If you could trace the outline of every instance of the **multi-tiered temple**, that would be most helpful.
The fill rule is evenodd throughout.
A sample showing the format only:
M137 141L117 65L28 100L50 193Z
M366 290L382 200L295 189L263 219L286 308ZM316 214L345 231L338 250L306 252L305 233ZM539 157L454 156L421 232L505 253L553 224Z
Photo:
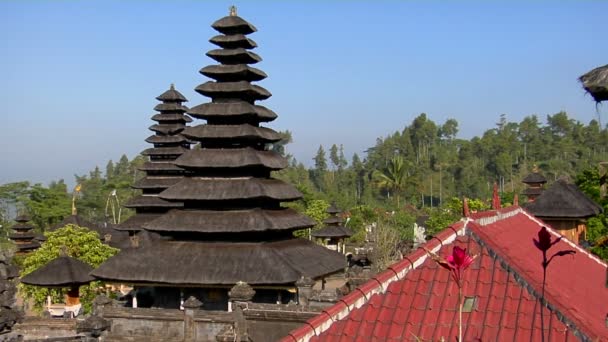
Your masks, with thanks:
M16 254L25 254L36 249L40 247L40 243L37 241L37 237L33 230L35 228L29 223L30 219L27 215L19 215L15 220L17 223L11 227L14 232L9 235L9 239L13 241L17 248Z
M140 169L145 172L146 176L135 183L133 187L142 191L142 195L135 197L124 206L135 209L136 214L117 226L117 230L136 232L142 230L143 224L159 217L172 208L179 208L183 206L181 202L170 202L159 198L159 194L170 186L179 182L182 178L184 170L175 166L174 161L190 148L190 143L181 133L192 119L184 113L189 109L182 104L188 100L171 85L170 89L160 95L156 99L163 102L155 106L154 110L161 112L152 116L152 120L158 122L148 128L155 133L145 140L154 146L143 151L142 154L150 159Z
M274 120L278 115L255 102L271 97L270 91L251 83L266 78L266 73L249 65L261 61L261 57L251 51L257 44L245 36L256 31L255 27L233 13L211 25L221 33L209 40L220 48L209 51L207 55L220 63L202 68L200 73L212 79L195 88L198 93L211 98L211 102L196 106L187 113L207 123L184 129L181 134L190 140L200 142L200 148L185 151L174 163L180 168L187 171L183 179L171 185L158 195L158 199L175 203L177 207L157 218L142 225L145 230L152 233L136 248L124 250L92 273L96 277L109 281L129 283L139 286L139 293L150 290L152 306L177 307L181 298L187 298L192 295L202 301L207 309L227 308L229 289L239 282L245 282L256 290L254 302L285 302L294 298L295 284L302 276L317 279L342 270L346 264L343 256L307 240L293 237L293 231L313 227L314 221L292 209L282 207L281 202L297 200L302 196L293 186L271 177L271 172L285 168L287 163L285 158L270 149L271 144L278 142L281 137L275 131L260 125ZM143 290L142 285L151 285Z

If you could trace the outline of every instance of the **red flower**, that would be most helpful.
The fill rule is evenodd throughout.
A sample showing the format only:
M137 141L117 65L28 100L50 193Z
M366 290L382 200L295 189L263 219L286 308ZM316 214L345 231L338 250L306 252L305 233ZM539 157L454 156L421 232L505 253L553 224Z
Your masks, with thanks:
M544 252L546 252L551 246L559 241L559 239L553 242L551 240L551 235L548 231L546 227L543 226L539 231L538 234L538 240L534 239L533 240L536 247L540 250Z
M472 263L475 257L472 257L466 253L466 247L464 250L456 245L453 249L452 255L448 256L446 260L450 265L453 269L462 270L467 269Z

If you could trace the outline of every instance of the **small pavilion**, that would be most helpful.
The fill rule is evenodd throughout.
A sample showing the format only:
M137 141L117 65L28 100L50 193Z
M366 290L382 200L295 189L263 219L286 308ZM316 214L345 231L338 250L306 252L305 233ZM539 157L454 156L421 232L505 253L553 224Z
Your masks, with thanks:
M65 312L69 312L75 316L77 316L81 308L79 294L79 287L96 280L88 274L94 269L89 265L79 260L66 255L62 255L36 270L28 274L21 278L21 282L25 284L49 288L70 288L66 294L65 299L65 305L52 305L49 297L47 308L52 316L62 316Z
M10 228L15 231L9 235L9 239L13 241L17 248L16 254L21 255L26 254L40 247L40 244L38 240L38 236L33 232L34 227L29 223L30 219L28 215L23 214L18 216L15 220L17 223Z
M338 215L342 212L333 203L326 211L330 216L322 222L326 225L324 227L312 233L312 237L322 240L324 245L329 249L334 250L343 254L346 254L345 244L344 240L352 236L353 234L352 230L344 226L344 220Z
M533 172L528 175L521 181L527 185L527 188L523 191L523 195L527 196L528 202L533 202L537 197L541 195L544 190L544 187L547 182L546 178L541 174L537 166L534 166Z

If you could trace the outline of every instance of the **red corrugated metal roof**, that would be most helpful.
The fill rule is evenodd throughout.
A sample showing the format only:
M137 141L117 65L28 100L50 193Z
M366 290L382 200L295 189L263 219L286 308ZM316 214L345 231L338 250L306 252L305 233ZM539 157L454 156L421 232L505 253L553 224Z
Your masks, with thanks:
M443 256L450 255L454 246L460 246L479 256L464 274L463 291L465 296L476 296L476 308L471 313L463 313L463 341L541 341L540 291L542 284L541 254L531 242L543 224L517 207L476 214L464 224L458 223L438 235L438 239L430 241L424 246ZM447 270L440 267L419 249L345 298L340 304L326 310L324 314L293 331L282 341L415 341L419 338L424 341L453 341L458 335L458 288ZM546 341L572 341L584 338L603 340L608 337L605 319L608 312L608 290L605 286L606 265L583 250L562 240L551 249L549 253L568 248L577 250L575 255L556 258L548 268L546 295L549 305L543 311Z

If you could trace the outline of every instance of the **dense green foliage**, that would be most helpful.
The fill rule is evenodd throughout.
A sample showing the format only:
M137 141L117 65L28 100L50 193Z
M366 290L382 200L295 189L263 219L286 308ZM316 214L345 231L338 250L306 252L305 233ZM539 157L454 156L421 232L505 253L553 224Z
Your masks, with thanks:
M102 243L97 233L86 228L73 225L68 225L52 232L46 233L47 241L43 243L41 247L29 255L23 260L21 276L26 275L43 266L61 255L63 249L67 255L80 260L94 267L98 267L103 262L118 252L118 250ZM46 288L29 285L19 284L20 293L26 298L32 298L37 309L42 309L46 301L46 296L51 294L54 302L62 302L66 289L56 289L50 290ZM80 287L81 301L86 312L90 311L93 299L100 284L99 282L94 282L89 285Z
M576 183L583 192L597 203L601 205L603 209L603 213L595 217L588 219L587 224L587 240L592 246L591 251L605 260L608 260L608 197L602 197L600 191L600 178L599 171L593 168L584 171L576 177Z

